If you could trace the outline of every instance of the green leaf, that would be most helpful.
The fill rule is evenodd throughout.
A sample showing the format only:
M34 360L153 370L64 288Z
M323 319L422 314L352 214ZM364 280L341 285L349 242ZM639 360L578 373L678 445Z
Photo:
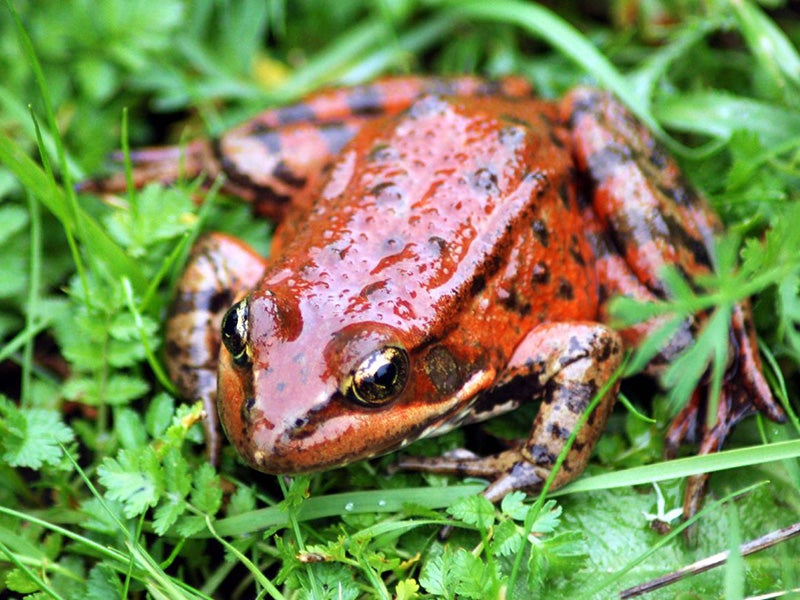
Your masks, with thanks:
M447 578L455 582L455 591L463 597L474 598L492 597L491 592L497 580L497 574L493 573L492 564L485 562L464 548L459 548L455 553L452 572Z
M154 438L162 436L167 429L171 424L175 409L175 400L168 394L162 392L154 396L149 402L145 415L145 426L148 433Z
M84 598L87 600L106 600L123 597L123 590L117 572L108 565L101 563L92 568L88 578Z
M446 574L450 567L450 555L447 552L425 562L419 576L419 581L428 593L437 596L449 598L454 598L454 591L446 579Z
M60 412L44 409L20 409L4 397L0 397L0 415L4 418L4 422L0 422L0 428L3 432L0 445L3 449L3 460L11 466L38 469L45 464L53 466L59 463L63 455L60 444L69 444L74 438L74 433L62 420Z
M14 568L8 572L5 578L6 585L11 591L23 594L29 594L37 591L40 589L38 583L33 579L24 571L18 568Z
M115 411L114 424L114 428L122 447L128 450L134 450L144 446L147 442L147 435L140 417L139 413L129 408L123 408Z
M156 534L163 535L174 525L180 516L185 512L187 505L183 498L179 494L173 493L167 493L154 511L153 528Z
M551 533L557 528L560 523L560 518L563 510L560 506L556 504L556 501L551 499L546 501L538 512L530 511L526 516L525 525L525 529L534 533ZM532 523L528 522L533 519Z
M522 550L524 539L517 525L512 520L505 520L498 524L494 529L491 544L491 551L494 555L501 556L511 556Z
M449 507L447 512L455 518L467 524L476 526L480 530L488 530L494 522L495 516L495 509L491 502L481 495L476 495L459 499L453 505Z
M150 507L155 506L164 489L164 482L163 471L154 450L149 446L139 450L135 451L120 450L116 459L106 458L98 469L99 480L107 488L107 497L122 502L125 516L129 518L135 517L143 513Z
M123 375L116 375L109 378L105 388L105 401L112 405L116 405L125 404L146 394L150 387L148 383L143 379L138 377Z
M524 504L524 500L527 498L527 494L521 491L516 490L503 497L500 507L502 513L517 521L523 521L528 512L530 506Z
M418 598L419 584L413 579L403 579L398 582L395 589L395 600L414 600Z
M216 514L221 506L222 496L222 489L220 483L219 477L213 467L208 463L203 463L196 473L194 477L193 487L191 497L191 503L199 510L210 515Z
M239 485L236 490L231 496L227 509L227 515L230 516L245 514L256 509L256 502L255 493L251 487L243 485Z

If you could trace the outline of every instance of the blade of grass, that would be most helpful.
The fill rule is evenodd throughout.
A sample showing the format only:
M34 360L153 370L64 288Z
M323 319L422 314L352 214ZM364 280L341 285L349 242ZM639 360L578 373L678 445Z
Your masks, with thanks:
M763 146L770 149L776 146L788 146L789 142L800 137L800 114L796 111L788 110L756 100L735 95L725 92L699 92L675 96L664 96L654 107L654 111L660 120L670 127L685 132L709 135L727 140L736 131L746 128L757 133Z
M143 289L147 282L137 264L109 237L107 232L89 215L78 206L74 215L68 207L64 191L31 159L4 134L0 133L0 162L9 168L26 189L36 196L43 205L61 222L65 229L74 230L76 222L80 222L83 233L81 240L89 254L96 256L102 256L111 276L117 278L126 275L130 277L136 289Z
M530 33L544 40L580 66L603 86L613 91L631 110L640 119L663 140L671 145L677 145L658 124L644 99L636 94L628 81L596 47L578 30L553 12L539 5L512 0L497 1L488 3L483 0L458 1L450 0L441 3L445 6L451 6L450 13L457 18L479 18L518 25Z
M420 505L429 508L441 508L449 506L457 499L479 493L485 488L485 484L464 484L432 489L428 487L341 493L309 498L304 500L297 514L298 521L303 521L346 514L379 513L402 511L406 504ZM281 505L248 512L220 520L215 523L215 529L219 535L226 536L243 535L278 525L285 527L288 523L288 517L285 510ZM208 532L199 532L196 537L208 537Z
M792 43L770 18L753 2L742 0L730 0L734 15L736 15L740 29L752 53L756 57L766 73L769 73L778 89L784 91L787 85L787 79L796 85L800 85L800 57Z
M705 473L709 473L765 463L800 458L800 439L756 446L723 451L714 454L675 459L662 462L594 476L583 477L578 480L550 493L551 497L596 490L632 486L678 478Z

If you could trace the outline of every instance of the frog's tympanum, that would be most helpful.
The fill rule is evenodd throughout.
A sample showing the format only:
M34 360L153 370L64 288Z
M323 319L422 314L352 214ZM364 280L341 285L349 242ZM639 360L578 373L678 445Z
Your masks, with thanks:
M603 398L580 430L552 485L561 486L581 474L611 410L618 387L613 378L625 352L663 322L656 320L616 332L608 326L608 301L617 294L648 301L666 297L662 268L670 264L690 278L712 271L712 238L721 226L704 201L686 185L673 160L615 99L600 91L578 88L557 103L534 99L522 80L394 78L355 88L325 91L293 106L270 110L214 141L197 141L182 149L146 149L133 153L135 183L204 174L208 181L224 176L224 189L253 203L256 212L278 220L270 258L266 260L232 237L212 233L196 242L167 323L166 350L172 376L187 397L205 399L215 453L215 403L225 432L247 464L263 472L295 474L325 469L396 450L418 439L510 410L525 402L541 402L529 438L495 456L483 458L462 454L432 459L404 458L402 467L485 477L493 481L484 495L495 501L512 490L540 488L590 401L605 389ZM748 305L741 303L733 311L729 362L714 428L706 428L704 385L674 421L666 443L673 451L682 441L699 442L701 453L717 451L734 423L758 410L775 421L784 418L762 374ZM704 316L685 322L648 366L651 375L691 344ZM684 512L693 513L701 497L705 478L691 481ZM122 176L87 185L102 192L121 188Z

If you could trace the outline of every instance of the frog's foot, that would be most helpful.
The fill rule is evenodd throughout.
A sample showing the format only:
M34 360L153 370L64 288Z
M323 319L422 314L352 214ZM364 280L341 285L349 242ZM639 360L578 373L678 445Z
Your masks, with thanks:
M759 358L755 352L756 344L751 324L748 319L749 313L748 307L744 304L734 307L732 319L732 346L735 352L720 394L715 422L710 428L706 426L706 415L708 408L707 385L695 391L690 400L675 418L666 436L665 454L667 458L675 458L682 443L699 443L697 454L702 455L720 451L732 428L741 420L758 412L776 422L783 422L786 418L784 412L774 399L761 370ZM697 513L702 502L709 477L707 473L688 478L684 499L683 516L688 519Z
M462 477L477 477L493 481L482 494L493 503L499 501L510 492L517 490L523 490L529 493L537 493L550 473L550 469L555 461L554 457L532 457L521 445L491 456L481 457L462 449L437 457L404 456L399 459L397 465L399 469L444 474L452 474Z
M615 398L618 385L611 385L592 413L582 422L585 413L593 399L613 376L621 361L623 346L618 334L602 325L593 323L551 323L538 326L520 343L499 382L476 402L475 412L479 413L482 404L495 405L505 399L515 400L541 398L542 402L529 438L498 454L482 458L461 453L435 458L403 457L398 466L403 469L481 477L494 481L483 493L494 503L515 489L536 494L550 476L559 456L575 430L574 440L551 483L551 490L561 487L579 475L585 468L594 445L601 435Z

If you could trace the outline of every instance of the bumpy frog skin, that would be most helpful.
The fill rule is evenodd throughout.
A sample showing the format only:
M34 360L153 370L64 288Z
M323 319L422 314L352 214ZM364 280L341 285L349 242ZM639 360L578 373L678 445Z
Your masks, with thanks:
M594 89L577 89L556 104L535 99L522 80L395 78L356 88L324 91L297 105L268 111L216 140L194 142L185 149L146 149L134 153L136 183L205 174L208 182L223 174L227 191L252 202L256 212L279 220L270 259L264 259L231 237L213 233L198 240L180 284L167 326L167 357L171 373L185 396L206 401L212 455L217 451L215 403L224 429L244 461L267 473L300 473L329 468L398 449L417 439L513 409L523 402L542 401L529 438L496 456L481 458L461 455L431 459L404 458L401 467L482 476L494 481L484 494L495 501L513 489L539 490L589 402L612 379L625 350L662 323L656 320L618 332L606 326L608 299L619 294L649 301L665 297L661 268L672 264L690 278L712 271L712 238L721 226L704 201L684 183L672 159L616 100ZM729 363L715 427L705 429L705 389L699 389L667 435L672 454L683 441L699 442L701 453L717 451L734 423L758 410L775 421L784 418L763 377L747 304L734 307ZM581 474L613 406L618 385L612 385L579 433L552 485L561 486ZM656 376L668 361L692 343L703 316L685 323L647 368ZM689 515L698 509L706 477L691 480L684 509ZM122 188L121 175L89 186L104 192Z

